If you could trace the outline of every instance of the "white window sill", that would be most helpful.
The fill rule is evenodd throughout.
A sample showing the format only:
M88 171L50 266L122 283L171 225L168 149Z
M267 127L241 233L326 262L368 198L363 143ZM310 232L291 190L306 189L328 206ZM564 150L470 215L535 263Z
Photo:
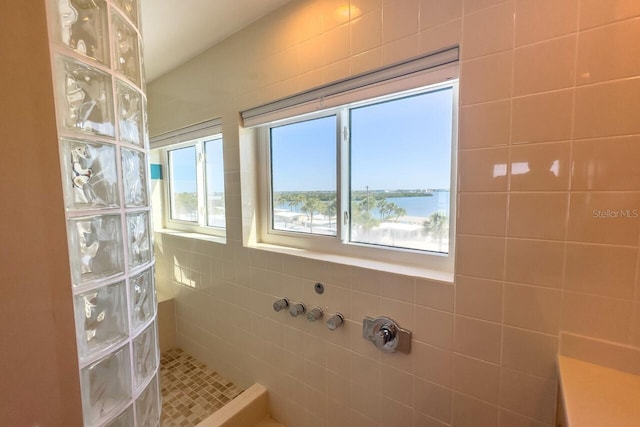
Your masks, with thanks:
M247 244L248 248L307 258L317 260L342 264L357 267L377 270L391 273L405 275L453 284L454 280L454 274L449 272L385 262L361 258L332 254L322 252L277 245L263 243Z
M190 232L177 230L173 229L162 228L160 229L155 229L154 232L168 235L200 240L220 244L226 245L227 242L226 237L217 236L194 232Z

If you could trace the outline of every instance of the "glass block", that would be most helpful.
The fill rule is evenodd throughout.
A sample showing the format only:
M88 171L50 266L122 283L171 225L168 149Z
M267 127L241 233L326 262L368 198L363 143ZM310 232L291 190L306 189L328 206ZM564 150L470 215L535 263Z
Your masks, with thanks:
M120 139L138 145L142 145L144 128L143 124L142 95L131 87L118 81L116 87L117 109L117 120L119 127L119 131Z
M143 133L144 147L145 149L149 149L149 127L147 103L146 99L143 99L143 106L144 118L143 122L144 124Z
M92 134L114 136L112 84L112 79L108 74L70 59L58 58L58 77L57 88L60 99L60 113L63 127Z
M112 13L113 36L115 39L115 66L116 70L128 78L137 85L141 86L141 67L139 43L139 38L137 32L123 19L116 13Z
M133 405L130 405L125 411L112 421L105 426L107 427L130 427L134 425L134 416Z
M129 349L128 345L123 348L88 366L81 370L81 386L83 410L85 425L96 425L115 415L130 399L130 387L131 381L130 370Z
M126 299L126 286L124 281L116 284L105 286L95 290L83 293L74 297L77 342L79 355L81 360L112 345L128 336L128 326Z
M61 42L77 52L108 66L109 62L109 46L107 5L105 0L57 0L57 25L56 30L58 38Z
M68 224L70 259L72 269L72 277L74 285L83 284L90 281L115 275L123 272L123 245L121 227L121 220L119 215L104 215L69 219Z
M134 25L139 26L138 15L139 17L138 0L115 0L115 3L120 9Z
M131 323L134 330L141 326L154 316L156 311L155 289L153 283L153 278L152 269L147 270L130 278L131 310Z
M144 153L132 150L122 149L122 170L124 181L124 189L125 205L128 207L147 207L147 200L146 159Z
M143 391L135 402L137 425L139 427L154 427L158 425L160 418L160 403L158 381L157 375L150 383L147 388Z
M150 240L148 214L147 212L131 213L127 215L128 239L128 259L129 267L133 268L144 264L150 261L151 257Z
M158 351L157 342L156 323L154 322L136 338L133 341L133 349L134 383L137 388L141 386L154 375L158 366Z
M91 143L62 139L63 155L62 163L65 177L65 190L66 208L71 209L85 209L119 207L119 197L116 164L116 152L115 147L109 144Z

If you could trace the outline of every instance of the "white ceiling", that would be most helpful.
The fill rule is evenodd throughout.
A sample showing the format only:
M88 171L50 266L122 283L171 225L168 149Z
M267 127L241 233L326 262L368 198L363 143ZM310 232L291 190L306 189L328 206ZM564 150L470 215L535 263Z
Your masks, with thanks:
M265 15L292 0L141 0L145 63L147 82L173 69Z

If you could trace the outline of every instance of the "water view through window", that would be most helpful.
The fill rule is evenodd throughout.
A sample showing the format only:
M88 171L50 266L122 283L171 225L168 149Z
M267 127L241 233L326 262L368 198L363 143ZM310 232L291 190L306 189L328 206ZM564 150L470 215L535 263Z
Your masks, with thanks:
M350 110L351 144L351 184L350 188L351 212L350 241L354 242L448 253L450 196L453 89L446 88L390 101L365 106Z
M192 146L169 151L170 182L171 200L170 206L172 219L194 222L198 221L197 179L196 166L196 148Z
M276 230L336 236L342 211L347 213L346 231L340 237L353 243L412 249L444 253L449 253L449 230L454 88L447 86L408 96L346 109L344 126L350 130L348 171L341 171L347 182L341 189L337 189L337 117L330 116L271 128L272 229ZM348 193L349 206L338 206L340 191Z
M278 230L336 236L336 115L322 118L271 128L272 193L272 228Z

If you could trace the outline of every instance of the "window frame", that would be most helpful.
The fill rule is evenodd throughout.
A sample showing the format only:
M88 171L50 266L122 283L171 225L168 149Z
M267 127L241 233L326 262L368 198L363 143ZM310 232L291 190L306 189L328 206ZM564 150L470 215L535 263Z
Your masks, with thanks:
M226 239L227 218L225 208L225 226L223 227L208 225L208 216L207 207L208 203L207 194L206 163L206 155L205 144L210 141L220 140L222 144L224 153L224 141L222 133L218 132L210 135L174 144L167 145L159 148L162 160L163 168L166 172L164 191L164 207L163 211L164 227L170 230L199 233L221 238ZM171 214L173 197L172 188L173 184L170 157L170 152L176 150L189 147L194 147L196 151L196 184L198 222L194 222L172 218ZM225 201L226 199L226 182L223 183ZM222 174L224 178L224 165Z
M258 127L258 163L259 167L258 210L258 243L288 248L293 248L367 260L375 261L452 273L454 269L457 184L457 167L459 84L458 77L426 83L421 81L420 86L407 90L406 83L399 85L399 90L393 90L394 82L384 83L390 87L385 89L387 94L315 112L266 123ZM449 213L449 249L448 254L412 249L355 242L349 240L350 223L344 221L345 212L350 212L350 139L348 123L350 109L434 91L449 87L453 89L452 110L452 122ZM271 184L271 128L315 119L335 115L337 120L336 133L336 194L338 206L336 236L291 232L273 228Z

